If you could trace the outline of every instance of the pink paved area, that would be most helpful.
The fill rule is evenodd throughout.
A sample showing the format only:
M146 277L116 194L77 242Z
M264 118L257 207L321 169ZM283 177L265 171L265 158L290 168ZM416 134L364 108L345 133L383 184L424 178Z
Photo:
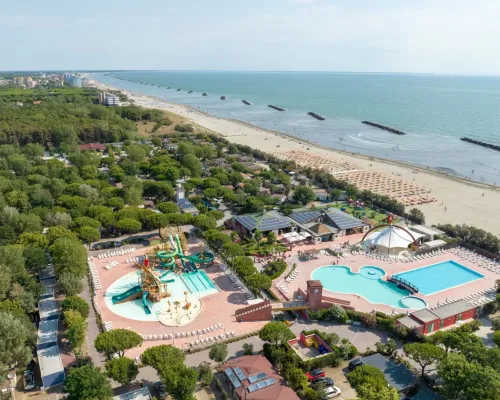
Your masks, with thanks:
M344 242L349 241L351 245L359 242L363 235L358 234L344 237L337 241L324 243L316 245L297 245L286 255L290 254L290 263L297 263L297 268L300 272L292 282L288 283L281 277L274 281L274 284L281 283L288 287L287 299L275 287L272 291L280 297L289 300L296 298L298 287L305 291L307 287L306 282L312 279L312 272L319 267L336 264L347 266L354 272L358 272L361 267L371 265L383 268L387 274L383 277L384 281L390 275L445 261L452 260L482 274L485 278L427 296L419 293L414 295L425 300L430 308L447 301L457 300L469 295L491 288L495 285L495 280L500 278L500 276L452 253L446 251L444 254L420 260L405 263L401 262L388 262L360 255L350 255L344 258L340 258L330 255L321 255L316 259L304 262L298 261L296 256L298 252L311 249L324 249L341 246ZM375 309L389 313L395 312L406 312L407 309L398 309L382 304L373 304L358 295L333 292L323 289L323 295L349 301L351 306L360 311L370 312Z
M136 270L133 263L126 263L126 259L143 255L148 252L148 248L139 248L134 253L101 259L94 257L92 261L95 265L99 275L102 288L95 291L95 303L103 322L112 322L113 328L125 328L130 329L142 335L155 335L188 332L208 328L216 324L222 324L222 329L203 335L202 337L216 336L225 332L235 332L237 336L259 330L267 321L237 323L234 317L235 311L247 305L246 299L243 293L235 287L226 275L220 270L218 259L213 260L215 265L204 270L221 291L201 298L202 308L200 315L189 324L179 327L170 327L163 325L159 322L146 322L125 318L113 313L106 305L104 295L108 287L115 281L125 275ZM171 344L184 349L189 342L197 341L198 335L185 338L179 338L168 340L144 341L143 345L139 348L132 349L127 352L127 357L136 357L149 347L164 344ZM191 244L187 254L192 254L200 251L197 245ZM106 270L104 266L112 260L117 261L118 265L114 266L111 270Z

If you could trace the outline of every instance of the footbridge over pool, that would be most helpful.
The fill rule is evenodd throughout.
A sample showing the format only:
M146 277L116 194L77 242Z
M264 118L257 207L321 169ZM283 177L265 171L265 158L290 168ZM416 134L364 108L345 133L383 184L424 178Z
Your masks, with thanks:
M286 311L305 310L310 308L309 304L305 301L284 301L280 302L275 302L271 303L272 307L272 311Z

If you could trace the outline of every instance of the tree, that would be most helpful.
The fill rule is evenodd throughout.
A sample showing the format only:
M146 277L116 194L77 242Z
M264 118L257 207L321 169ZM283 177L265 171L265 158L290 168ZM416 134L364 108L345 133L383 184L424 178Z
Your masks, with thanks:
M79 228L78 227L77 232L79 237L82 241L88 245L89 245L93 242L97 241L101 238L101 234L99 230L90 226L83 226Z
M75 296L83 291L83 278L70 272L64 272L58 277L57 281L62 291L68 296Z
M268 233L267 238L267 243L272 244L276 243L276 234L272 231Z
M16 364L22 365L28 362L32 355L32 347L35 343L34 328L28 323L24 322L9 312L4 311L0 311L0 320L2 321L0 325L0 373L4 374L8 369L7 365Z
M87 255L85 250L81 243L72 239L63 237L56 240L49 249L52 256L54 268L57 275L60 275L65 272L68 272L80 277L84 276L87 270Z
M253 355L254 350L253 348L253 344L249 343L244 343L243 346L243 355Z
M70 369L69 373L65 381L64 388L65 392L68 393L68 400L110 400L113 396L113 392L110 384L106 377L99 368L91 365L85 365L85 366Z
M211 229L213 229L217 227L217 221L213 218L205 215L199 214L201 215L196 216L192 222L193 225L198 228L204 231Z
M78 311L82 317L86 319L89 313L89 306L87 302L82 298L74 295L75 296L70 296L61 302L61 309L64 311L72 310L74 311Z
M295 336L287 326L282 322L276 321L278 322L269 322L260 330L259 334L259 338L264 341L272 344L276 346L294 338Z
M139 232L142 228L142 226L141 222L131 218L123 218L116 223L116 227L119 231L131 234L134 233Z
M409 220L418 224L425 224L425 217L424 213L420 210L416 208L412 208L409 212L408 214L408 218Z
M293 193L293 198L294 202L299 203L303 205L305 205L312 201L316 199L316 197L314 193L310 187L303 185L299 185L301 186L296 187Z
M228 354L227 345L228 344L222 343L217 343L213 345L212 346L209 353L209 358L219 363L224 361Z
M123 386L130 384L137 376L139 371L138 367L133 360L126 357L119 357L106 362L105 367L108 377L119 383Z
M500 347L500 331L498 330L497 330L493 332L493 340L495 344L499 347Z
M329 318L336 321L343 322L347 321L348 317L346 312L340 305L336 304L332 304L328 310L328 314Z
M245 281L248 287L251 291L255 293L259 293L261 289L262 290L266 290L270 289L272 285L272 281L270 277L266 275L258 273L255 273L245 278Z
M235 243L228 242L228 243L223 244L222 249L223 254L228 258L233 258L239 256L244 256L245 252L243 248L239 245Z
M358 396L357 398L361 400L399 400L400 397L395 389L390 387L385 379L384 374L378 368L368 365L362 365L347 375L347 378L352 387L356 390Z
M198 371L199 380L203 382L204 385L209 386L212 382L214 378L214 375L211 368L210 363L205 361L199 364Z
M165 368L169 366L180 366L184 364L185 358L185 353L178 348L170 345L160 345L148 348L141 356L141 360L143 364L147 365L152 367L158 371Z
M11 275L10 273L5 266L1 265L0 266L0 300L4 300L11 287Z
M113 330L101 333L97 337L94 342L97 351L104 353L109 356L111 356L116 353L121 357L123 357L126 351L142 344L143 340L141 336L135 332L127 329L113 329Z
M24 246L33 245L42 249L48 246L49 242L46 235L40 233L28 232L24 232L19 235L17 243L24 245Z
M37 272L46 265L48 261L46 251L41 247L31 244L25 246L23 251L23 255L25 259L25 265L29 272Z
M127 204L132 205L140 205L142 202L142 195L143 191L142 184L140 180L134 176L127 176L123 179L124 195L124 199Z
M180 207L179 209L178 205L171 201L160 203L155 207L164 214L177 213L181 212L180 211Z
M253 235L253 237L257 242L257 243L260 248L260 243L263 237L263 233L260 230L256 229Z
M294 391L301 390L308 386L308 382L303 370L299 368L294 367L289 369L285 371L285 377L287 382Z
M434 363L437 363L444 355L444 351L439 347L433 344L429 343L411 343L404 346L404 350L405 354L419 364L421 368L421 379L423 379L426 367Z
M64 312L64 321L67 328L66 335L75 353L80 353L81 347L85 340L87 325L86 321L78 311L72 310L68 310Z

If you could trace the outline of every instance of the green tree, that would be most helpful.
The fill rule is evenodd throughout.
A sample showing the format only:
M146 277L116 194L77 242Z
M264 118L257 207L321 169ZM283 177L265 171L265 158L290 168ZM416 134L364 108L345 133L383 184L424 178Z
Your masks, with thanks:
M142 229L142 225L141 222L131 218L123 218L116 223L116 228L121 232L128 233L130 234L138 232Z
M493 332L493 340L495 344L499 347L500 347L500 331L498 330Z
M276 243L276 234L272 231L268 233L267 238L267 242L272 245Z
M216 228L217 224L217 222L214 218L204 215L199 214L201 215L196 216L192 222L193 225L200 229L204 231Z
M299 368L293 368L286 370L285 377L287 382L294 391L301 390L305 389L308 385L308 382L303 370Z
M4 300L11 287L11 275L10 273L4 265L0 265L0 300Z
M164 214L177 213L181 212L180 211L180 207L179 209L178 205L171 201L160 203L155 207Z
M259 334L259 338L264 341L272 344L276 346L294 338L295 336L287 326L282 322L269 322L260 330Z
M259 293L261 289L262 290L268 290L270 289L272 285L272 281L270 277L266 275L258 273L249 276L245 278L245 281L248 287L251 291L255 293Z
M219 363L224 361L228 354L227 345L228 344L222 343L217 343L212 345L209 354L209 358Z
M69 373L64 384L64 389L67 394L68 392L68 400L110 400L113 396L113 392L110 384L106 377L99 368L91 365L85 365L85 366L70 369Z
M138 366L136 364L133 360L126 357L119 357L106 362L105 367L106 372L108 377L119 383L123 386L129 385L137 376L139 372Z
M198 371L199 380L205 385L208 386L213 382L214 376L210 363L205 361L199 364Z
M64 311L70 311L68 310L78 311L82 317L86 319L89 314L89 306L87 302L82 298L78 296L70 296L61 302L61 309Z
M253 355L254 351L254 349L253 344L249 343L244 343L243 346L243 355Z
M99 240L101 238L101 234L99 230L90 226L83 226L79 228L78 227L77 232L79 237L85 244L89 245L94 242Z
M43 249L44 248L48 246L49 242L46 235L40 233L28 232L24 232L20 234L18 239L18 243L25 246L32 245Z
M70 272L64 272L58 277L57 282L63 292L68 296L75 296L83 291L84 286L82 277L74 274Z
M113 329L113 330L101 333L97 337L94 342L97 351L104 353L109 356L111 356L116 353L121 357L123 357L126 351L142 344L143 340L141 336L135 332L127 329Z
M310 187L303 185L296 187L293 193L293 198L294 202L299 203L303 205L305 205L314 200L315 200L316 197L314 193Z
M143 200L142 196L143 190L141 181L137 178L132 176L127 176L123 179L124 195L124 199L126 204L133 205L138 205L142 204Z
M424 213L420 210L416 208L412 208L409 212L408 215L408 219L413 222L419 224L425 224L425 217Z
M426 367L432 364L437 363L440 359L444 357L444 351L439 347L433 344L429 343L412 343L404 345L404 350L405 354L419 364L421 368L421 377L423 380Z
M253 237L256 241L259 247L263 237L263 233L260 230L256 229L253 235Z
M41 268L45 267L48 261L46 252L44 248L36 246L31 244L25 246L23 251L23 255L25 259L25 265L28 271L36 273L40 271Z
M163 369L169 366L180 366L184 364L185 358L185 353L178 348L170 345L162 345L158 346L154 346L147 349L141 356L141 360L143 364L150 366L157 370Z
M84 276L87 270L87 254L81 243L69 238L62 237L56 240L49 248L53 261L54 268L57 275L60 275L66 272L73 274L80 277Z
M72 310L68 310L64 312L64 320L67 327L66 335L75 353L80 353L83 344L85 340L87 325L86 321L78 311Z
M245 252L243 248L239 245L238 244L229 242L230 243L227 243L223 244L222 249L223 254L228 258L233 258L239 256L244 256Z

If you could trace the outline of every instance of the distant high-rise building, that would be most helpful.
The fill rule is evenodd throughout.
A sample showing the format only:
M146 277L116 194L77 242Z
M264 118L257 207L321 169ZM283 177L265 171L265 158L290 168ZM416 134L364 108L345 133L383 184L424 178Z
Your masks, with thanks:
M99 100L100 104L103 104L109 106L118 106L120 105L120 101L118 96L110 93L105 93L101 92L99 95Z

